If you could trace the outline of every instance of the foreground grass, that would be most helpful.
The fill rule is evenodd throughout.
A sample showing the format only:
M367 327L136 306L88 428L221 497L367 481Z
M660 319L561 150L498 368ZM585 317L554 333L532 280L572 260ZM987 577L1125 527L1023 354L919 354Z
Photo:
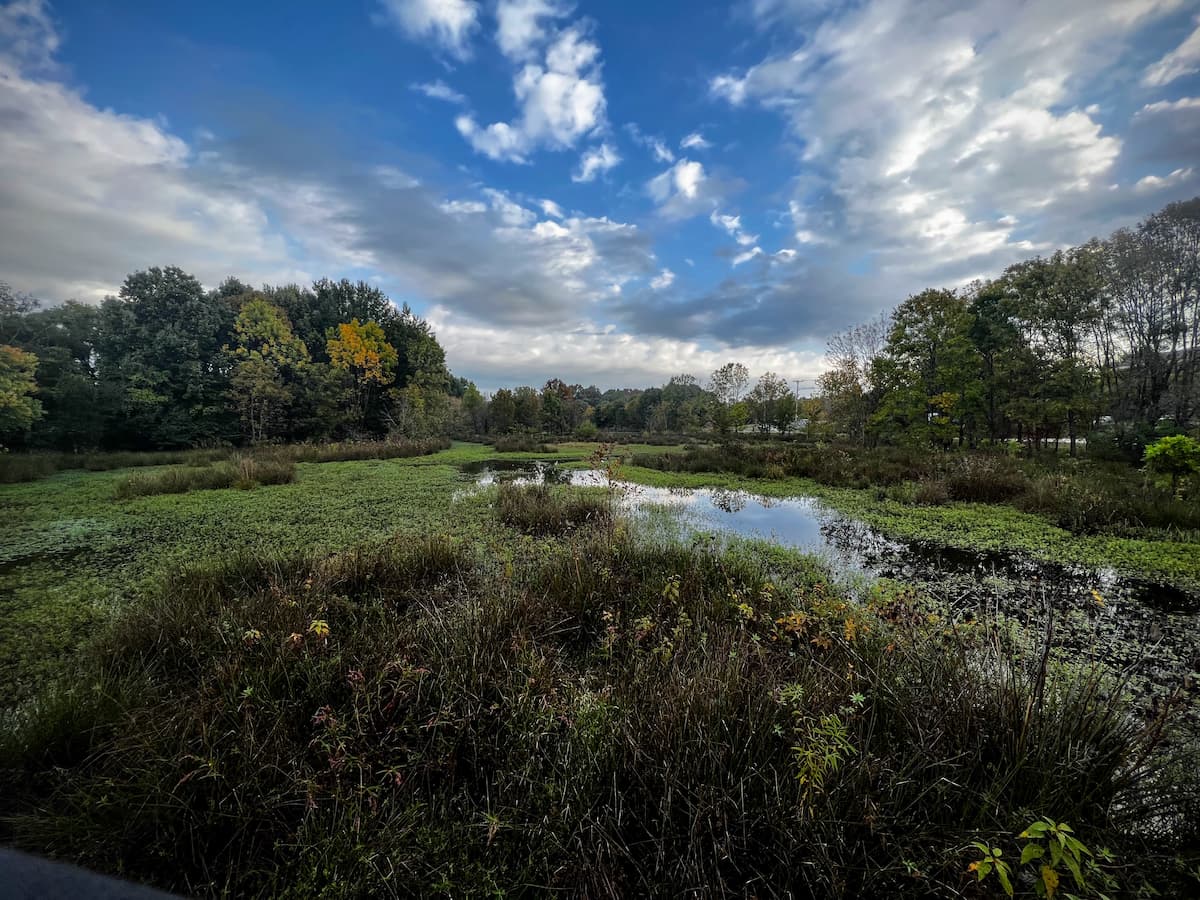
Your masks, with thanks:
M640 542L619 523L583 528L555 512L579 493L561 488L512 499L512 508L550 507L537 537L509 531L484 503L465 503L502 540L402 536L336 552L230 553L178 571L117 617L52 691L10 718L0 749L6 840L193 895L472 896L547 892L589 896L708 894L810 897L985 896L967 871L976 839L1018 857L1018 833L1039 816L1070 824L1086 846L1115 854L1083 861L1084 893L1178 889L1195 842L1196 783L1187 770L1155 755L1157 726L1139 727L1124 716L1119 687L1090 672L1016 663L1004 633L930 622L905 591L880 588L855 602L811 559Z

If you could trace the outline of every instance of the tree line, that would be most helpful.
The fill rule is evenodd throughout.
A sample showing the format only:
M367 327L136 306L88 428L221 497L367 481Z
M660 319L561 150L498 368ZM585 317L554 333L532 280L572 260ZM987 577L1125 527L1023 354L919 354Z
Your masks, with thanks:
M1074 455L1080 440L1090 434L1090 453L1109 451L1136 459L1156 436L1192 429L1200 416L1200 198L1169 205L1132 228L1122 228L1109 237L1014 265L993 279L975 282L961 290L929 289L908 298L892 312L835 336L829 343L830 368L819 380L829 430L856 443L903 442L947 446L1018 440L1035 449L1049 442L1066 441Z
M128 276L119 293L97 307L73 302L48 309L0 284L0 444L35 449L134 449L400 435L492 436L520 432L590 437L600 433L737 433L748 429L779 434L802 428L811 436L860 444L911 443L947 447L1018 440L1033 448L1064 440L1074 453L1085 436L1093 453L1108 450L1135 460L1156 437L1194 428L1200 415L1200 203L1200 198L1169 205L1136 226L1067 250L1017 263L996 277L956 289L928 289L910 297L891 312L836 335L829 342L829 368L819 379L819 397L801 397L777 374L766 372L753 385L746 365L728 362L704 379L680 374L658 388L606 390L553 378L540 387L503 388L486 398L472 382L450 375L442 348L427 323L368 283L323 279L310 286L250 288L233 277L211 292L180 268L151 269Z
M427 323L368 283L321 279L310 287L288 286L253 289L232 277L210 292L181 268L151 268L128 276L117 294L97 306L74 302L46 308L0 284L0 442L9 447L62 450L175 448L220 443L251 443L381 435L393 431L412 437L443 432L466 383L448 373L443 350Z
M601 432L687 434L707 431L722 434L751 429L766 433L786 433L794 429L807 408L817 401L799 399L780 375L766 371L751 388L749 368L739 362L727 362L703 381L691 374L676 375L661 387L610 389L602 392L598 387L569 384L558 378L548 380L540 389L530 386L500 389L486 399L469 388L462 401L468 428L478 435L497 435L519 432L591 437Z

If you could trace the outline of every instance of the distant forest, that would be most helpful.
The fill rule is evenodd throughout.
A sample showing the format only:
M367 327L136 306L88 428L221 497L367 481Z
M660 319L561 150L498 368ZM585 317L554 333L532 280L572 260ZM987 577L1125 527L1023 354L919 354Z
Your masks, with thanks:
M525 432L593 438L600 432L727 433L750 430L864 444L913 443L949 448L1016 439L1035 449L1048 441L1087 442L1090 450L1136 459L1155 436L1195 429L1200 415L1200 202L1199 198L1168 206L1136 226L1064 251L1013 265L995 278L956 290L930 289L910 297L895 310L833 337L817 396L797 397L783 377L767 371L752 384L748 367L733 361L704 378L680 374L661 387L605 391L557 379L483 396L472 383L449 373L443 349L427 323L368 283L322 280L312 285L252 288L233 277L211 292L180 268L154 268L128 276L117 295L96 306L73 302L47 307L0 284L0 445L12 449L159 449L209 445L449 434L464 437Z

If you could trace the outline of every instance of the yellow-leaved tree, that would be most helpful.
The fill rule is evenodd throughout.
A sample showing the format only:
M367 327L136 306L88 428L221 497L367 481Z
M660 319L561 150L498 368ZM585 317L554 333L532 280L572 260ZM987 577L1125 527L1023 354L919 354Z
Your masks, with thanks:
M360 425L364 423L374 397L380 388L390 382L398 360L397 350L387 342L383 329L374 321L362 323L356 318L329 331L327 350L332 367L347 373L353 381L353 411L356 422Z
M38 356L15 347L5 345L0 347L0 440L6 434L15 434L27 431L42 414L42 405L33 395L37 390L35 375L38 363Z

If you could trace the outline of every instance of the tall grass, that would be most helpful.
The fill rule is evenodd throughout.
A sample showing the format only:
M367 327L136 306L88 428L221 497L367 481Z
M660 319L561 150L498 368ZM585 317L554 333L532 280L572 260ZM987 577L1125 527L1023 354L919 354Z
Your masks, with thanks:
M268 454L287 458L295 462L320 462L414 457L431 454L451 447L449 438L439 437L426 439L398 439L376 441L299 444L240 451L230 448L181 450L177 451L131 451L82 453L78 454L45 452L0 454L0 484L32 481L65 470L77 469L100 471L129 468L174 465L205 466L228 459L240 453Z
M103 471L126 468L172 465L204 466L227 458L233 453L231 448L219 449L200 449L176 451L134 451L82 453L78 454L45 452L0 454L0 483L13 483L37 480L60 471L79 469L90 471Z
M563 534L578 527L611 523L613 516L612 498L596 492L557 488L547 485L518 485L510 483L501 483L498 488L496 508L499 520L509 526L528 534Z
M148 495L185 493L190 491L229 488L248 490L260 485L274 485L295 481L295 463L288 459L272 458L259 458L249 455L237 455L233 459L206 467L173 467L155 471L132 474L117 484L115 495L119 500Z
M596 897L681 894L817 897L961 896L968 842L1012 836L1039 814L1070 822L1086 844L1113 848L1129 892L1151 881L1170 891L1167 860L1180 851L1197 792L1194 770L1166 771L1153 730L1126 717L1118 686L1093 671L1055 671L1038 655L1026 660L1001 631L931 621L909 593L881 587L857 601L836 589L815 562L771 563L742 551L635 544L622 529L584 528L506 563L443 538L392 541L329 557L237 558L180 572L97 641L66 689L13 718L0 745L7 809L0 840L144 879L189 895L411 896L557 892Z
M452 442L446 436L422 439L393 439L385 441L372 441L287 445L273 450L296 462L320 462L407 458L427 455L450 448Z

